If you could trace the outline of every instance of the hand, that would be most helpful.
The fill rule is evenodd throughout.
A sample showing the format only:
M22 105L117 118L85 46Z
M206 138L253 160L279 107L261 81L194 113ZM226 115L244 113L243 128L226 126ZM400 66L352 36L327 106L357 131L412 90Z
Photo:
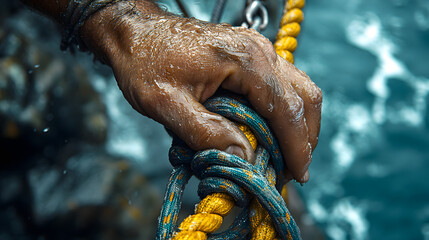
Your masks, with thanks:
M129 2L125 1L106 8L89 19L82 29L82 37L97 56L112 67L119 86L125 97L134 108L142 114L156 120L170 129L195 150L201 150L214 148L226 151L253 162L254 154L250 144L238 128L228 120L205 109L202 104L220 87L246 96L257 112L267 119L278 140L286 165L286 172L299 182L306 182L308 178L308 166L311 161L312 152L317 144L320 125L321 105L322 95L320 90L305 73L299 70L276 54L270 41L255 31L240 27L234 27L224 24L212 24L193 19L182 18L166 13L148 1Z

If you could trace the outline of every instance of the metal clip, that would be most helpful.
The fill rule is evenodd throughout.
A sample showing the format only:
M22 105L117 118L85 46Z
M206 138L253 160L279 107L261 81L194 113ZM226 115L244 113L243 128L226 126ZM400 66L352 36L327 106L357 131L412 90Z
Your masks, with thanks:
M254 0L247 6L245 10L245 14L246 22L243 23L242 26L249 27L254 29L258 31L264 30L267 27L269 19L267 10L260 0Z

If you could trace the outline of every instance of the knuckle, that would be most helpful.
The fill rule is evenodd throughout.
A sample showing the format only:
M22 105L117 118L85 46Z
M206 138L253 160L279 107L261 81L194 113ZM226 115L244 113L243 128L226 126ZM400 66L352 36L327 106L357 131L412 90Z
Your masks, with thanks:
M298 96L295 97L289 100L289 105L287 110L289 115L291 116L291 121L297 121L303 117L304 113L304 101Z
M279 79L273 74L268 74L268 75L264 77L264 81L267 86L266 91L267 91L266 96L268 99L272 99L277 97L278 96L285 96L286 93L285 90L279 82ZM285 99L279 99L282 100L283 102L287 100Z
M262 55L262 52L260 46L252 39L246 39L245 42L245 46L248 53L250 53L250 56L261 55Z
M321 90L310 78L305 72L298 69L299 72L303 78L303 82L307 82L311 84L308 85L308 96L311 102L311 103L316 105L321 103L323 99L323 94Z
M277 55L273 46L269 40L262 36L259 36L259 33L256 37L252 37L249 42L248 40L249 50L253 57L254 56L262 58L266 58L269 63L274 63L277 59Z
M252 29L245 29L237 28L236 31L235 39L236 44L232 44L233 46L237 45L236 50L242 51L239 58L242 63L252 65L257 64L261 66L265 66L266 64L275 62L277 59L277 55L274 48L269 40L257 32Z
M313 83L313 85L312 89L310 93L311 94L310 98L313 104L318 105L322 103L323 99L323 95L322 91L317 85Z
M263 38L269 42L267 42L265 41L261 43L264 50L266 56L269 61L270 62L272 63L276 61L277 59L277 54L272 44L267 40L269 39Z
M305 71L301 70L297 68L296 68L301 75L301 76L307 80L310 80L310 78Z

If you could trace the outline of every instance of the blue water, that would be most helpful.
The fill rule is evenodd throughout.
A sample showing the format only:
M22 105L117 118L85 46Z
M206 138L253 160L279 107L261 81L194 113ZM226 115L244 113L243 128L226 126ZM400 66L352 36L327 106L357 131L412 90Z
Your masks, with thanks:
M365 1L361 0L347 1L308 1L305 10L305 19L296 54L296 65L308 73L324 92L321 136L310 168L311 180L301 189L311 214L327 233L329 239L429 239L429 184L427 179L429 171L429 116L428 111L429 95L429 1Z

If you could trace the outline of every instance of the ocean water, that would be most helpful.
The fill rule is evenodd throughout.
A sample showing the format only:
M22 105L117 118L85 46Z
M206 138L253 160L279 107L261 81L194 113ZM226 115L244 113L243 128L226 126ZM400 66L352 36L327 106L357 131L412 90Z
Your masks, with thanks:
M429 149L429 1L385 0L367 1L361 0L343 1L332 0L328 1L306 1L305 18L296 53L296 65L305 71L321 88L324 94L321 135L310 169L311 180L301 190L310 212L326 233L329 239L429 239Z

